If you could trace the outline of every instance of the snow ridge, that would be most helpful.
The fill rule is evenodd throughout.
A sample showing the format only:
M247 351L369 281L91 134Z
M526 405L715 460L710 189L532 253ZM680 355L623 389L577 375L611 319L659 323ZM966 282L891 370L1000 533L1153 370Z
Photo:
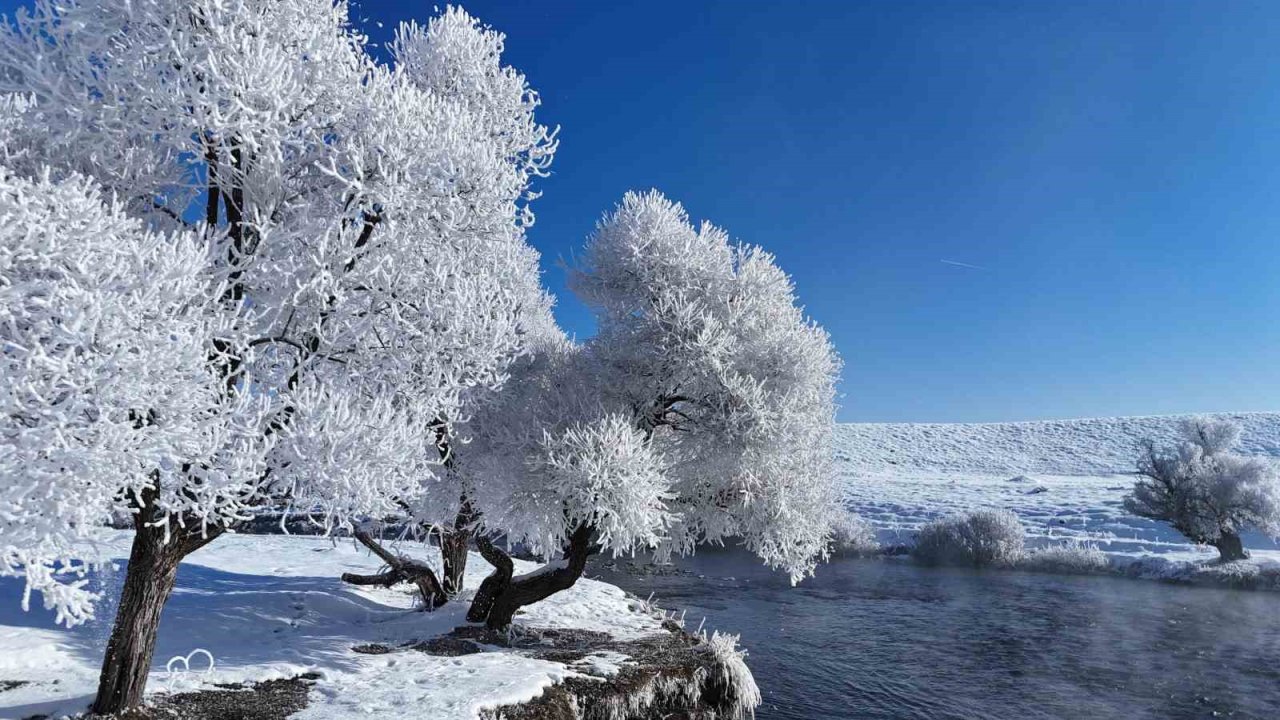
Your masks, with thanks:
M856 472L925 471L996 473L1033 473L1059 475L1106 475L1132 472L1140 441L1149 438L1163 444L1176 441L1178 424L1191 415L1170 415L974 424L904 423L851 423L836 426L836 459L843 470ZM1280 413L1215 413L1210 415L1239 422L1243 430L1240 452L1252 455L1262 454L1280 457Z

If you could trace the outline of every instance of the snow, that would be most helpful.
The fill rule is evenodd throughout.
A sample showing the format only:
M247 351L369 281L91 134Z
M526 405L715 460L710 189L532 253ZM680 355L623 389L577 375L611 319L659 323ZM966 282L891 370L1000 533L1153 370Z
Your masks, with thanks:
M379 562L350 541L311 537L235 535L224 537L189 557L181 566L177 588L164 613L147 692L192 690L216 684L292 677L305 672L321 673L306 709L295 717L314 720L353 717L391 717L474 718L481 708L526 701L565 677L604 674L624 658L602 655L574 667L499 650L449 658L408 650L375 655L352 653L353 646L375 643L393 647L443 634L465 623L466 598L431 613L414 612L411 585L393 589L353 587L338 580L343 571L370 573ZM70 630L55 627L51 613L19 610L20 580L0 578L0 680L30 682L0 694L0 718L19 718L39 713L69 713L84 709L96 688L98 666L109 629L109 620L95 620ZM569 590L527 608L518 621L528 628L572 628L601 631L623 641L661 633L661 612L651 613L615 586L584 579ZM490 568L477 554L468 562L467 587L476 588ZM121 562L128 557L129 535L117 533L106 550ZM396 550L439 564L433 549L407 544ZM172 673L165 669L171 658L189 658L189 670L178 660ZM517 572L533 570L534 564L516 560ZM211 670L204 654L204 650L215 659Z
M1167 445L1178 439L1178 423L1190 416L1140 416L1008 423L952 424L892 424L858 423L837 425L836 437L837 460L846 467L866 470L889 471L971 472L1002 475L1008 478L1018 475L1098 476L1133 472L1139 443L1148 438ZM1212 416L1233 420L1243 428L1240 453L1280 456L1280 413L1225 413Z
M618 674L624 666L634 664L630 657L622 653L606 650L593 653L576 662L574 666L587 674L599 677L611 677Z
M1126 513L1121 500L1132 486L1138 444L1146 437L1165 443L1176 439L1178 423L1187 416L1151 416L986 424L841 424L836 431L836 467L845 504L874 525L881 543L909 543L918 527L932 519L976 508L999 508L1014 512L1025 526L1031 547L1077 540L1097 544L1114 562L1122 564L1156 556L1175 562L1215 559L1214 549L1194 546L1167 525ZM1280 413L1222 414L1243 426L1240 452L1280 457ZM1243 537L1255 559L1265 564L1280 563L1280 544L1254 533Z

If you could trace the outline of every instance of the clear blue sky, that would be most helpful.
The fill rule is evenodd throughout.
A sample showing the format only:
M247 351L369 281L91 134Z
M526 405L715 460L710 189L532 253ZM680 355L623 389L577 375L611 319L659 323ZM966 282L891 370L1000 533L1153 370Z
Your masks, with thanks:
M578 249L598 217L628 189L657 187L739 238L769 248L792 275L809 313L829 330L845 361L840 419L866 421L975 421L1280 408L1280 3L1203 2L577 2L478 0L463 6L508 35L507 60L525 73L544 98L541 120L562 126L562 145L529 239L544 253L546 282L560 298L558 318L581 338L592 333L588 314L565 289L557 261ZM432 3L362 0L353 13L375 41L387 41L397 20L431 15Z

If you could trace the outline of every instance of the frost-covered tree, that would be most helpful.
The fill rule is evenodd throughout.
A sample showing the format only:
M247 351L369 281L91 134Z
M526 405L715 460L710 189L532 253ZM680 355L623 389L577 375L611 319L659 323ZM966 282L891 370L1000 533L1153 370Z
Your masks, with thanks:
M348 22L346 5L328 0L39 0L0 28L0 124L6 218L0 282L6 416L0 422L1 572L21 575L68 624L92 612L78 575L99 526L120 512L134 517L133 547L94 711L115 713L141 702L160 614L181 560L264 505L286 505L328 528L403 508L441 468L440 442L466 413L467 396L499 386L526 343L525 314L546 301L537 281L537 255L524 241L530 181L550 160L555 140L518 118L501 127L475 84L493 72L490 54L472 45L453 53L453 66L432 55L431 39L403 33L403 65L378 66ZM443 66L448 81L422 82Z
M228 396L208 364L209 341L234 318L217 304L218 278L206 268L207 246L193 233L153 233L83 176L53 182L47 173L28 180L2 171L0 182L0 322L0 568L0 573L25 577L27 597L38 592L60 621L72 626L92 616L94 596L85 588L84 574L97 560L80 543L96 538L108 511L139 501L165 504L177 511L165 517L174 523L156 529L176 544L199 545L207 536L182 506L214 501L219 492L237 491L262 472L259 426L266 403L246 395ZM153 497L157 484L169 485L181 470L174 459L201 466L200 480L184 494ZM219 456L234 447L235 455Z
M541 101L522 74L501 62L506 36L482 24L460 8L450 7L424 27L412 21L399 26L391 50L397 73L410 84L437 97L446 98L467 109L480 132L489 138L521 182L520 189L529 200L535 197L528 189L531 179L545 175L557 149L556 132L537 122L534 114ZM459 443L451 423L440 423L435 439L444 469L454 482L441 483L436 475L424 476L423 490L430 493L414 502L403 502L397 514L417 536L439 538L444 573L438 578L430 567L390 553L378 543L369 528L357 530L357 538L387 562L388 570L377 575L345 575L346 581L384 585L413 580L423 589L424 608L436 607L461 591L470 542L478 519L454 466ZM510 291L526 300L518 309L521 332L527 335L553 326L549 298L539 291L536 275L530 273L511 280L524 283ZM493 400L488 386L469 393L472 403ZM527 227L534 220L526 205L521 208L519 227Z
M479 418L463 461L481 469L472 496L487 530L559 559L531 576L513 577L510 559L483 536L480 550L497 569L479 590L468 617L497 629L507 626L517 609L573 585L593 551L627 552L644 546L687 554L701 544L737 539L771 566L800 581L827 551L833 500L831 462L835 379L840 366L825 331L803 317L789 279L760 248L733 245L725 232L709 224L695 230L681 206L654 192L629 195L600 223L571 279L574 290L596 311L599 334L580 347L552 338L507 387L501 411Z
M1273 463L1267 459L1246 457L1232 452L1240 437L1240 427L1229 421L1195 417L1182 423L1183 441L1171 448L1161 448L1148 441L1138 464L1138 479L1131 493L1125 500L1125 509L1136 515L1167 522L1193 542L1215 546L1222 561L1232 561L1248 557L1239 534L1253 528L1272 535L1280 535L1280 477Z

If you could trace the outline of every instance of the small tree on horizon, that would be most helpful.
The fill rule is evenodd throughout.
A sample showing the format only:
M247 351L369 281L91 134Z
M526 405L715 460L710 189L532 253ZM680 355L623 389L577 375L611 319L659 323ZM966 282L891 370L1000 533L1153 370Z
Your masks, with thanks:
M1161 448L1151 441L1146 441L1137 469L1138 480L1124 502L1125 509L1135 515L1166 522L1193 542L1216 547L1223 563L1249 557L1240 536L1245 530L1256 529L1273 536L1280 535L1280 477L1269 459L1247 457L1231 452L1239 442L1240 428L1233 422L1208 418L1194 418L1183 422L1180 428L1183 440L1172 448Z

